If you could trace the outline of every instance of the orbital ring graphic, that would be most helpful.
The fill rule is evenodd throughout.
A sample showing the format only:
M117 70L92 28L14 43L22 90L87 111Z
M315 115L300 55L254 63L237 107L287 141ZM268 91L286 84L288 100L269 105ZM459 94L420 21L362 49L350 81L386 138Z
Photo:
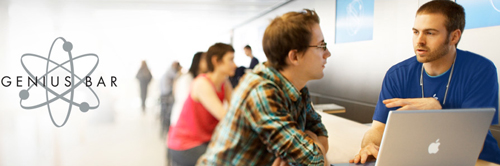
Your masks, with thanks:
M99 62L99 57L95 54L90 53L81 55L74 58L73 59L71 51L73 47L71 42L67 41L62 37L57 37L53 42L49 51L48 58L43 57L39 55L28 53L21 55L21 63L24 69L29 75L32 78L36 78L27 68L24 62L23 58L29 56L39 58L47 61L46 66L45 74L35 81L39 81L41 80L53 71L59 68L61 68L71 74L71 86L72 87L60 94L51 89L47 86L42 86L45 90L46 101L42 103L31 106L27 106L23 105L23 100L29 99L29 91L34 85L29 86L28 89L21 90L19 94L21 107L25 109L33 109L41 107L47 104L47 106L51 120L56 127L61 127L65 125L69 118L73 105L79 107L82 112L86 112L90 109L95 109L99 107L100 101L98 97L92 88L88 86L89 89L93 94L97 100L97 105L93 106L89 106L88 102L77 103L73 101L74 93L74 89L83 83L83 81L85 80L74 74L74 66L73 61L80 58L91 56L97 59L96 63L90 71L85 76L89 76L93 73L97 66ZM70 104L64 121L60 126L56 123L52 115L50 104L60 98ZM57 40L61 39L64 42L63 47L64 51L68 53L69 60L66 61L60 64L50 59L52 50ZM49 62L57 66L49 70ZM56 96L49 100L49 92ZM70 70L63 66L68 63L70 64ZM70 99L63 97L70 92ZM75 76L78 80L78 83L75 83Z
M495 5L493 1L494 0L490 0L490 2L492 6L496 11L500 12L500 11Z
M353 36L356 35L361 28L363 20L364 12L364 10L363 1L359 0L352 0L347 6L346 8L348 21L348 31L349 35Z

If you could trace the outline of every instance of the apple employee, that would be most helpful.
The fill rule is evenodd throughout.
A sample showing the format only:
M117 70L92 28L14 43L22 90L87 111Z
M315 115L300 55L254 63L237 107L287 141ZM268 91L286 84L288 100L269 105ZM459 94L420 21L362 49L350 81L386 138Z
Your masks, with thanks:
M405 110L429 110L459 108L483 108L492 107L497 109L492 124L498 124L498 117L499 91L496 67L491 61L484 57L474 53L455 48L460 41L465 25L465 17L464 8L452 1L446 0L435 0L422 5L416 13L413 30L413 46L416 55L393 66L388 70L384 78L378 102L375 109L372 126L365 134L361 144L361 151L349 162L364 163L369 159L377 158L379 148L384 131L386 121L390 110L400 111ZM500 164L500 150L497 143L489 130L488 132L479 159Z

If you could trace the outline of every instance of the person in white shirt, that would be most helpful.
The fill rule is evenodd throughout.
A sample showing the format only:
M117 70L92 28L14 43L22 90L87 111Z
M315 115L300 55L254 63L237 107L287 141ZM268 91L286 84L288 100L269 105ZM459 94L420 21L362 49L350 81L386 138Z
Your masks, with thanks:
M175 101L172 110L170 118L170 126L174 126L176 124L179 117L186 98L188 97L189 92L191 84L194 79L199 74L204 73L207 71L207 67L205 59L205 55L206 56L204 52L198 52L194 55L191 66L188 72L186 73L181 74L174 82L174 87L173 89Z
M173 89L173 85L174 81L181 69L182 68L178 61L175 61L162 77L160 81L160 85L161 97L160 95L161 103L161 110L160 114L161 130L161 136L164 136L166 132L167 133L169 129L170 123L171 110L172 110L175 99L174 100Z

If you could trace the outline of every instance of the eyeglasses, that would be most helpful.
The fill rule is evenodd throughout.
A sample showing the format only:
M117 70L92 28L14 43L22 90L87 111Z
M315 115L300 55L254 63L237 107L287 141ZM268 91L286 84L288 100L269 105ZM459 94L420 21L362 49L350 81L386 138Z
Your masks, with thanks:
M327 43L323 43L315 46L310 46L308 47L313 47L322 48L325 52L327 48Z

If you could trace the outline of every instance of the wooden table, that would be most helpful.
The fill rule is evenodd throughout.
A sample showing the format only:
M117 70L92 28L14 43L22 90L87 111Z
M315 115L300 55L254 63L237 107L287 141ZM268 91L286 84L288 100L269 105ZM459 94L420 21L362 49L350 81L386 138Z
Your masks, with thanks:
M317 111L322 117L322 121L326 128L329 134L329 149L327 155L327 160L331 163L347 163L351 159L359 152L361 143L363 137L365 132L369 129L369 126L353 121L344 118ZM500 166L499 165L482 160L478 160L475 166Z
M313 104L313 106L316 111L323 112L330 114L343 113L345 113L345 107L331 103L329 104Z

